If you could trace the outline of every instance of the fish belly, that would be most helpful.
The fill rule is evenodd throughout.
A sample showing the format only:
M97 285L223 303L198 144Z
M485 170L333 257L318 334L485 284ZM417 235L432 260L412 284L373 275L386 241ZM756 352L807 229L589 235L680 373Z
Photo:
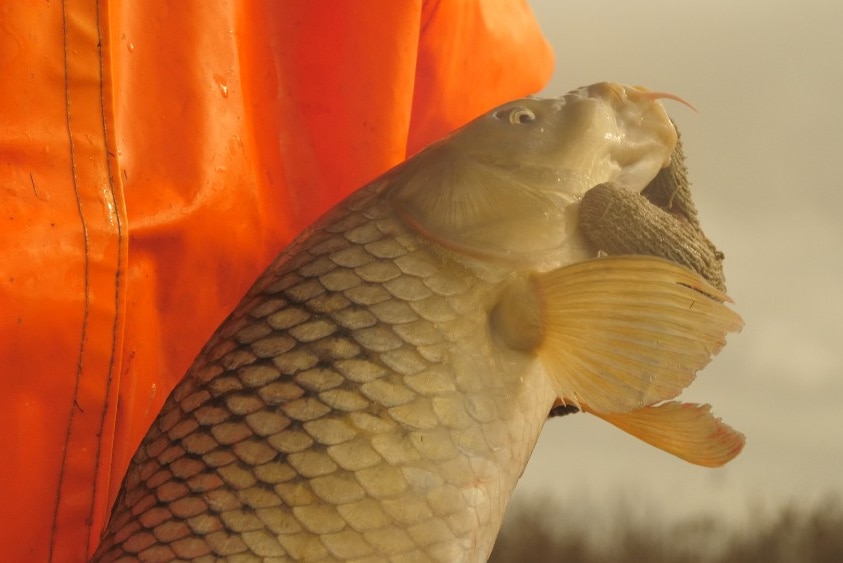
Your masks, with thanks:
M508 272L490 269L481 274L407 230L374 185L353 195L283 253L259 280L205 348L183 381L174 390L136 452L94 561L112 561L127 557L145 560L236 558L288 561L485 561L494 543L510 494L528 459L556 393L534 358L500 347L490 335L488 313Z

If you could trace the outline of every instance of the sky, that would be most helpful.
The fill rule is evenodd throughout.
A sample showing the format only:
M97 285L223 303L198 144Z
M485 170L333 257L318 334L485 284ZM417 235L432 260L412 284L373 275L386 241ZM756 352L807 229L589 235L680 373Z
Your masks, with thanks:
M704 230L726 255L725 270L729 292L746 323L680 399L713 404L714 413L747 436L746 450L726 467L714 470L696 467L653 448L588 415L569 416L548 422L512 501L552 497L568 506L581 505L608 512L623 504L638 517L676 519L711 513L737 525L791 502L808 507L837 494L843 501L843 236L843 183L837 168L843 161L843 33L843 2L809 0L797 3L774 0L683 2L664 0L529 0L533 10L556 55L555 75L541 96L557 96L579 86L606 80L675 93L696 106L698 113L667 100L666 107L682 133L692 187Z

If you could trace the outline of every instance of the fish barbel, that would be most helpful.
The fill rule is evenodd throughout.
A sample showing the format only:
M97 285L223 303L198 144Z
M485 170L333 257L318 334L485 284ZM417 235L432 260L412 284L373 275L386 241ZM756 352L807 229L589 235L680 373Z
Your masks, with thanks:
M725 333L739 329L742 320L723 303L729 299L690 271L661 259L639 256L598 258L577 227L577 203L589 188L611 180L639 193L670 160L677 134L656 94L640 88L600 82L555 99L522 99L503 105L428 148L339 203L274 261L212 338L164 406L133 458L94 561L232 558L283 561L485 561L491 551L509 499L553 404L563 403L590 412L675 455L702 465L724 464L739 451L743 438L710 414L708 407L671 402L725 343Z

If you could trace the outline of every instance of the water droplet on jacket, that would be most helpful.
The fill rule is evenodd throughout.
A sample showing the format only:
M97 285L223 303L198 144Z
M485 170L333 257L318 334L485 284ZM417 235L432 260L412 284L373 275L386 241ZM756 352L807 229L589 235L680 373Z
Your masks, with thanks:
M221 75L215 74L214 78L221 93L224 98L228 98L229 89L226 81Z
M127 48L130 53L133 52L135 48L134 43L130 42L127 44Z
M213 77L223 97L227 99L229 92L229 88L227 84L226 78L222 75L218 73L214 73Z

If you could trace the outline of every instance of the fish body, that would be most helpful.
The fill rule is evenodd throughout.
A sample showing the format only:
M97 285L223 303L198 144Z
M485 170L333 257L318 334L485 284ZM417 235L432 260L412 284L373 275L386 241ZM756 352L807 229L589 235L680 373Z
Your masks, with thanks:
M592 412L674 453L689 447L652 439L652 429L683 421L655 404L675 396L722 345L725 333L738 327L740 319L720 302L724 297L693 274L661 260L640 258L598 258L576 228L576 204L589 187L612 180L639 192L669 160L677 136L660 103L640 89L600 83L554 100L521 99L492 111L347 198L301 236L275 260L209 342L166 403L135 454L94 561L239 558L290 561L485 561L490 553L512 491L525 466L550 409L561 401ZM712 429L712 419L694 406L676 409L696 420L683 427ZM722 442L715 441L715 458L724 460ZM665 342L676 345L676 354L660 349Z

